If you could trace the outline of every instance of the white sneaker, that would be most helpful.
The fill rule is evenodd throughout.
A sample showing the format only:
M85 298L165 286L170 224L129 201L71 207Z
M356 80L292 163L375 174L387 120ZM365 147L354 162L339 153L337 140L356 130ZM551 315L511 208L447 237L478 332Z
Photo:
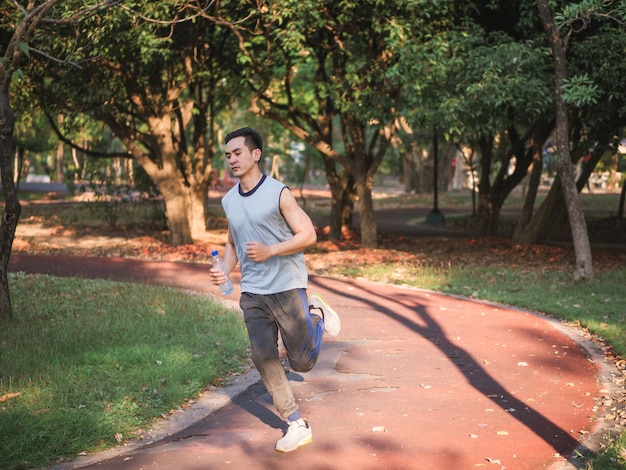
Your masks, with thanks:
M301 418L295 421L290 422L289 427L284 437L278 441L275 447L276 450L282 452L290 452L295 450L304 445L312 443L312 432L308 422Z
M325 332L326 332L332 336L337 336L341 328L341 322L338 314L332 309L321 295L317 293L314 293L309 296L309 302L310 308L315 308L321 310L324 323Z

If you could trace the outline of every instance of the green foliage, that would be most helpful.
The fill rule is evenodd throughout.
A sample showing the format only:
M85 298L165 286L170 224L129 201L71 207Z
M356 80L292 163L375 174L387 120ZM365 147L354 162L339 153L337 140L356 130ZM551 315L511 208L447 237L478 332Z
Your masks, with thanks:
M467 19L462 25L446 33L448 39L438 63L439 72L435 75L424 75L425 81L414 83L405 94L411 109L409 115L411 122L434 122L455 141L465 142L483 134L497 135L514 124L526 126L531 122L550 113L553 97L553 85L550 58L540 37L530 31L522 38L511 36L512 32L499 31L494 23L482 25Z
M227 312L206 298L161 287L75 279L62 279L38 275L12 274L14 317L0 332L0 396L13 396L0 407L0 466L5 469L42 467L85 451L94 451L128 440L159 417L197 395L202 390L241 368L247 357L247 338L241 317L234 312Z
M564 80L563 89L563 97L565 101L575 106L580 107L589 104L596 104L600 93L599 88L587 74L580 74Z
M575 2L566 2L560 9L556 9L555 14L555 19L561 28L566 29L570 29L576 31L582 31L588 26L594 16L602 13L607 3L602 0L582 0Z
M585 87L575 92L578 96L579 106L585 112L580 114L582 121L592 132L591 139L601 139L605 141L616 135L620 135L626 122L626 64L624 64L622 52L626 46L626 30L622 28L610 28L601 34L588 35L585 40L572 43L570 47L570 67L577 74L586 78L586 83L593 88L594 101L585 101ZM599 131L603 132L606 136L598 135Z
M368 1L322 2L292 0L273 4L265 14L261 11L258 18L251 18L249 22L262 21L264 38L259 35L249 37L249 49L238 58L248 64L258 64L248 68L251 83L262 90L267 89L266 96L271 97L277 111L284 107L286 122L292 122L312 132L311 123L323 116L327 118L336 115L347 116L366 127L378 128L387 124L398 108L398 93L403 84L414 80L422 57L427 57L432 46L427 43L434 24L446 21L447 2L419 2L413 1L391 2ZM339 137L348 140L352 137L345 128L346 134ZM438 62L432 55L427 63L434 64Z
M14 141L16 146L24 150L29 156L31 163L36 163L37 154L43 154L44 158L55 153L58 142L56 136L53 132L44 116L38 111L28 112L26 108L18 116L14 132Z

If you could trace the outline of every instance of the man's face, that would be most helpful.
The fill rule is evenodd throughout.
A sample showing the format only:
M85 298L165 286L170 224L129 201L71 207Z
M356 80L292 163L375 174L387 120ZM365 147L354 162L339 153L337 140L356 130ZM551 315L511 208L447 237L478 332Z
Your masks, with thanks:
M231 139L226 145L226 149L225 154L232 172L235 177L242 177L257 166L257 162L260 157L260 150L256 149L251 152L245 144L245 137L241 136Z

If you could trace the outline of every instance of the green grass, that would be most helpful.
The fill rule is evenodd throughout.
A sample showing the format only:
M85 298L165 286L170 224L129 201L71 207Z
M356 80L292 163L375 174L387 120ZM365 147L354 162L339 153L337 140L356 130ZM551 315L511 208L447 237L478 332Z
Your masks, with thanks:
M161 202L142 201L122 202L91 201L76 203L69 202L65 205L56 205L53 214L48 206L26 205L22 208L21 222L26 224L31 220L37 220L49 227L74 227L79 226L95 228L109 227L126 228L132 227L148 230L162 229L165 225L164 214Z
M167 288L100 281L18 274L10 276L15 317L0 330L0 397L13 397L0 402L0 469L32 468L72 457L81 452L102 449L132 437L159 417L230 374L241 370L247 358L247 339L242 320L238 314L224 309L207 298Z
M621 435L613 436L609 436L605 451L586 464L583 470L624 470L626 467L626 433L622 433Z
M587 213L593 212L614 216L617 212L619 205L620 194L616 192L606 193L585 193L579 193L582 208ZM374 208L389 207L409 207L413 206L432 207L433 201L433 196L428 194L412 194L405 193L387 197L374 197ZM467 209L470 213L472 208L470 189L446 191L438 195L438 207L445 213L446 209ZM503 205L503 209L521 209L525 200L525 195L520 192L513 192L508 196ZM538 208L545 198L547 191L542 190L538 193L535 203L535 208ZM476 204L478 204L478 195L476 195Z

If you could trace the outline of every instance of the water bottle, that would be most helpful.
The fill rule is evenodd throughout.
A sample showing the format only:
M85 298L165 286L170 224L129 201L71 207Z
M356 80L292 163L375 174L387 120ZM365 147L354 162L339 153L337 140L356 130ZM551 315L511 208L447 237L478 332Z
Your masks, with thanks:
M219 285L222 294L227 295L232 294L234 290L233 285L229 277L222 259L219 255L217 250L213 250L211 254L212 254L212 266L222 271L226 276L226 281Z

